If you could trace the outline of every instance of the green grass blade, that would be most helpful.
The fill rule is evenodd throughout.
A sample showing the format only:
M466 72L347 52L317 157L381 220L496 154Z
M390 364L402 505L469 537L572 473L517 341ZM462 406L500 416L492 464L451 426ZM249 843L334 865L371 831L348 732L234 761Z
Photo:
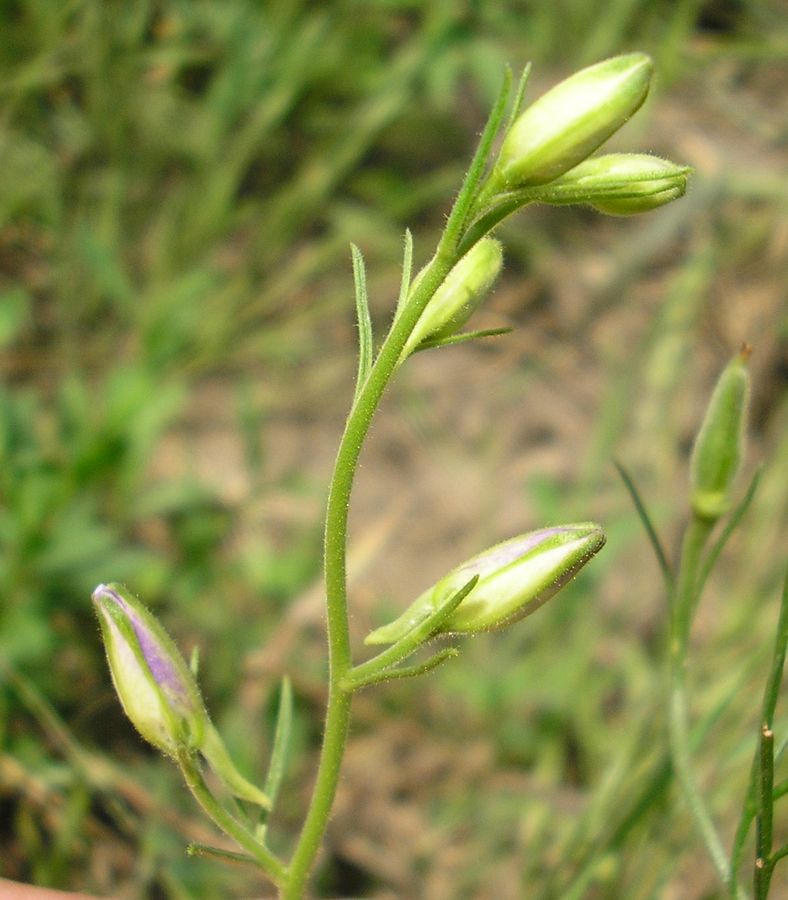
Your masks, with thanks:
M669 594L673 591L674 575L665 551L642 498L633 479L623 465L616 460L612 461L629 493L634 506L648 537L660 568L666 590Z

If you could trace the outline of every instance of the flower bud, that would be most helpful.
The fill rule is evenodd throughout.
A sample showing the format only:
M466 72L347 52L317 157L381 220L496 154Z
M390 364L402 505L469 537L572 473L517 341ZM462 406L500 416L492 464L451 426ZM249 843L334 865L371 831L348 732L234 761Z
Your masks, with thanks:
M449 595L454 594L477 574L480 580L439 629L439 633L473 633L503 628L533 612L556 593L602 548L606 539L601 527L593 523L581 523L546 528L521 535L494 546L456 568L424 593L395 621L372 632L364 642L368 644L394 643L433 612Z
M136 599L117 584L99 585L92 595L102 632L112 679L127 716L145 739L169 755L176 756L178 751L199 749L210 723L196 682L174 643L151 613Z
M653 66L649 57L641 52L614 57L583 69L560 83L537 100L520 115L506 136L492 178L499 190L545 184L557 178L585 159L626 122L642 104L648 92Z
M752 348L745 344L739 354L726 366L717 382L695 442L690 463L691 504L696 516L711 520L719 519L730 507L732 486L739 469L745 446L746 415L749 390L747 363Z
M219 778L235 796L266 808L270 806L269 798L238 771L206 711L196 680L172 640L147 608L118 584L98 586L92 596L101 628L112 679L126 714L144 739L173 758L199 751Z
M682 196L686 191L689 169L652 155L620 153L604 155L585 160L545 188L544 203L560 204L586 203L598 211L611 215L626 216L652 210Z
M476 243L452 268L427 305L412 331L403 353L403 358L415 351L423 341L451 336L461 328L487 295L501 271L503 260L501 244L496 240L486 237Z

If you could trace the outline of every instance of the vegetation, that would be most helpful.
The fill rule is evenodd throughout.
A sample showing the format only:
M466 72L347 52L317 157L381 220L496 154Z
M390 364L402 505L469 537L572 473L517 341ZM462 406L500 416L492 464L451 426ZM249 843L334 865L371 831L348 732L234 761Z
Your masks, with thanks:
M760 484L707 582L688 650L687 719L694 777L726 853L734 842L760 726L784 574L786 403L779 381L785 192L774 99L787 25L778 3L613 2L601 14L589 4L331 3L21 2L5 4L1 41L0 316L3 369L0 440L0 876L129 898L241 896L266 890L254 870L184 853L186 844L217 844L173 770L138 740L111 692L89 595L101 580L121 580L146 599L182 648L199 647L205 699L241 770L260 779L270 752L281 676L291 675L294 698L291 750L271 839L287 852L307 806L325 698L319 527L332 456L353 386L349 242L359 243L368 262L373 319L387 325L398 289L402 231L414 230L417 267L436 240L506 64L535 63L529 98L582 65L636 47L655 57L659 89L613 149L637 145L695 166L689 196L641 220L606 220L586 209L540 207L501 226L508 267L478 327L516 329L507 339L419 354L397 380L362 461L349 560L355 645L463 558L508 535L544 524L593 517L606 525L609 545L591 568L534 619L502 634L478 636L427 681L394 683L359 695L344 777L315 889L319 895L619 897L708 896L719 882L667 759L666 591L613 458L634 478L671 559L688 515L689 450L717 375L744 339L752 343L750 442L734 503L762 461ZM775 805L773 848L786 839L785 807ZM771 724L779 747L788 729L780 705ZM739 871L752 869L752 835ZM777 865L772 893L788 884Z

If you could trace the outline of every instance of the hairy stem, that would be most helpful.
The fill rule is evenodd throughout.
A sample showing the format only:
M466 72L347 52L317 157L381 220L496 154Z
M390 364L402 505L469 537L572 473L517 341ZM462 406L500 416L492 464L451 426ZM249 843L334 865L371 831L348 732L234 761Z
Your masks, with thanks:
M426 270L419 284L390 331L349 415L337 455L328 500L324 543L326 606L329 653L329 676L328 701L323 742L311 803L289 868L287 880L282 889L283 900L297 900L301 897L325 831L335 795L347 737L352 693L342 683L352 664L348 629L346 575L347 524L351 491L360 453L376 410L387 385L399 362L403 348L420 315L456 260L455 255L443 252L439 249Z

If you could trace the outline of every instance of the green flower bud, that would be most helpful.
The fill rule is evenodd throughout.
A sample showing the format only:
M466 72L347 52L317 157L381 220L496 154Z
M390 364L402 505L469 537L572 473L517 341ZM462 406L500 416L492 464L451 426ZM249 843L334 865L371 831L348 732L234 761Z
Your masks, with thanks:
M203 742L209 721L196 681L174 643L151 613L136 599L116 584L101 585L94 591L92 598L100 623L112 679L127 716L146 740L169 755L176 756L179 751L199 749Z
M501 244L496 240L486 237L476 243L452 268L431 299L414 327L403 352L403 358L415 351L423 341L436 339L453 335L461 328L485 298L501 271L503 260Z
M691 503L694 513L701 518L715 520L721 517L731 506L731 490L744 453L746 432L746 419L749 390L747 362L752 349L746 344L723 371L715 387L695 442L690 463Z
M91 597L99 619L113 683L126 714L144 739L173 758L198 751L204 756L215 773L235 796L265 807L270 805L269 798L238 772L207 713L195 678L172 640L149 610L118 584L98 586Z
M546 528L521 535L494 546L456 568L421 595L397 620L372 632L364 642L368 644L393 643L401 638L433 612L443 600L466 585L473 576L478 575L479 581L439 629L439 633L474 633L502 628L532 613L561 589L604 545L606 538L600 526L593 523L581 523Z
M686 191L689 169L652 155L620 153L604 155L585 160L545 188L544 202L557 205L584 203L605 214L626 216L652 210L682 196Z
M560 83L537 100L520 115L506 136L492 178L498 190L545 184L557 178L585 159L626 122L642 104L648 92L653 66L651 59L641 52L614 57L583 69Z

